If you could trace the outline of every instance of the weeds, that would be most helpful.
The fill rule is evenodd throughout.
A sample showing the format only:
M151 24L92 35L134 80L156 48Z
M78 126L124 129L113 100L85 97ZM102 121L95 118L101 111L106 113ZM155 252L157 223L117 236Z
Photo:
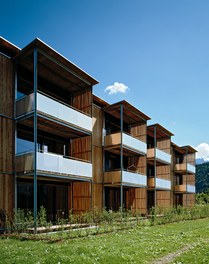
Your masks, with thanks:
M209 205L205 204L200 204L190 208L185 208L178 206L175 208L169 208L165 209L161 208L151 208L149 218L141 217L140 212L126 211L124 209L121 215L121 211L117 212L114 212L110 210L98 210L98 209L86 212L87 213L74 214L70 211L67 219L58 219L57 223L58 227L53 225L51 221L47 221L47 213L44 207L40 207L37 219L38 227L43 227L45 228L40 230L46 234L41 236L48 239L47 231L58 231L57 237L60 240L67 238L83 237L91 235L97 235L103 233L116 232L119 230L131 229L139 226L143 226L147 225L151 226L158 225L162 225L167 223L178 222L186 220L192 220L209 217ZM3 220L8 229L11 229L11 232L16 233L29 232L29 230L33 230L34 218L31 211L25 213L22 209L14 210L13 221L8 218L7 214L3 215L4 212L0 211L1 221Z

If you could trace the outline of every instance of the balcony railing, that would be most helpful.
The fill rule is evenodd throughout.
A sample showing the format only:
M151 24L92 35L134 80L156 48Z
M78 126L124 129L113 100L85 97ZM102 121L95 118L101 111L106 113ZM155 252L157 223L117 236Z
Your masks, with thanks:
M155 182L155 178L153 177L149 178L148 179L148 187L151 188L170 190L171 190L171 182L172 181L163 179L159 178L156 178L156 180ZM156 184L154 183L156 182Z
M195 193L196 191L196 189L194 185L189 185L184 184L180 185L175 185L174 190L175 192L180 193Z
M55 174L59 175L64 174L64 175L82 178L92 178L92 164L88 162L82 161L51 153L45 153L37 152L37 171L49 174ZM33 171L34 167L33 168L34 160L34 155L31 153L25 153L27 154L17 155L16 158L16 164L17 162L16 171L18 172L22 172L26 173L32 171Z
M147 152L147 158L152 158L153 160L156 156L156 160L163 163L170 164L171 164L171 155L163 151L158 149L157 147L156 149L156 153L155 155L155 150L153 147L152 149L148 149Z
M123 132L122 135L122 142L121 139L121 133L120 132L112 134L106 136L105 139L105 147L118 145L122 143L123 147L125 147L132 150L133 151L138 152L136 153L146 154L147 150L146 143Z
M129 186L146 187L147 185L147 176L138 173L130 172L123 170L122 173L122 185L125 186ZM104 182L105 184L120 185L121 183L121 171L119 170L115 170L117 171L113 171L105 172L104 175Z
M62 121L73 125L74 126L79 127L90 132L92 132L92 118L82 113L78 110L56 100L48 97L40 93L37 93L37 110L38 112L51 117L60 121ZM34 109L34 94L27 95L29 96L24 97L16 102L16 115L17 117L33 111Z
M180 163L182 164L177 164L175 165L175 169L177 172L186 173L186 172L190 173L195 174L196 169L194 168L196 167L191 164L187 163Z

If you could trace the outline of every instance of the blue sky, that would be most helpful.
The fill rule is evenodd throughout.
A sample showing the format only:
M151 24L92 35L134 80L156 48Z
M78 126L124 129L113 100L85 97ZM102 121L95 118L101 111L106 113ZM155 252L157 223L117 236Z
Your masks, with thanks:
M208 119L209 99L209 1L205 0L196 1L190 0L102 0L23 1L25 0L13 1L9 0L1 2L0 35L22 48L37 36L101 82L95 87L94 93L110 103L125 99L152 118L151 123L159 123L175 134L173 141L181 146L189 144L196 147L201 143L206 143L198 147L205 158L209 157L209 123ZM119 92L109 95L105 88L114 84L116 81L128 87L124 93Z

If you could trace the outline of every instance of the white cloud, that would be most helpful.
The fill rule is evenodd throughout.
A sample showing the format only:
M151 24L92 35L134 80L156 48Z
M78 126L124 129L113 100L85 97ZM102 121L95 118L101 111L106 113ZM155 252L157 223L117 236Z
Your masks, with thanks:
M120 93L126 93L127 89L128 91L128 86L125 85L125 84L117 82L114 82L114 84L106 87L105 90L106 93L107 91L109 95Z
M196 147L195 148L198 152L196 154L196 158L202 158L206 161L209 161L209 144L205 143L201 143Z

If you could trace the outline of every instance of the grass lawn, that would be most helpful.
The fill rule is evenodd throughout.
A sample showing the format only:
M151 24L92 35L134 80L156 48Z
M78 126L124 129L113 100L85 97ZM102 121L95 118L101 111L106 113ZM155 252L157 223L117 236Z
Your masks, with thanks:
M68 239L64 239L61 242L51 243L43 241L22 241L12 238L4 239L0 239L0 263L61 263L106 263L148 263L169 253L174 252L190 244L197 245L187 253L184 253L172 263L209 263L209 247L206 241L209 239L209 219L208 219L193 220L177 223L154 226L142 226L132 229L94 236L89 236L84 238ZM196 262L192 261L196 256ZM201 262L204 258L206 262Z

